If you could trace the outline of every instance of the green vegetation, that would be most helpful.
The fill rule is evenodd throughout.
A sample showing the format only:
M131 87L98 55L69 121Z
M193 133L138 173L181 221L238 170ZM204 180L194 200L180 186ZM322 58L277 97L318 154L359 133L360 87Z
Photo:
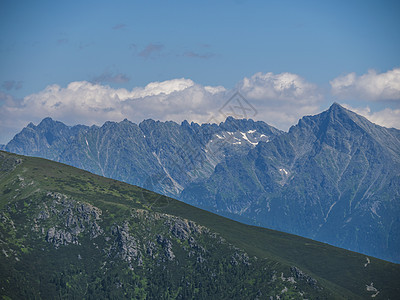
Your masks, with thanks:
M102 177L65 165L38 158L29 158L0 151L0 295L5 299L76 299L211 299L263 299L278 296L282 299L361 299L376 295L375 299L395 299L400 293L399 283L400 269L398 265L288 234L238 223L180 202L131 185Z

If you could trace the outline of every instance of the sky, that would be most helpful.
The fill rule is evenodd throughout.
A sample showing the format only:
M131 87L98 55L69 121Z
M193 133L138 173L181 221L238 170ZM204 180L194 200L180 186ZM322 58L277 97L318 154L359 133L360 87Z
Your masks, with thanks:
M37 124L47 116L68 124L102 125L106 120L121 121L126 118L137 123L149 118L164 120L206 122L221 122L227 113L220 109L233 106L234 101L241 101L253 110L235 116L262 120L285 131L303 116L317 114L337 102L382 126L400 128L400 1L381 0L345 1L144 1L44 1L0 0L0 143L5 144L29 122ZM232 100L238 91L243 98Z

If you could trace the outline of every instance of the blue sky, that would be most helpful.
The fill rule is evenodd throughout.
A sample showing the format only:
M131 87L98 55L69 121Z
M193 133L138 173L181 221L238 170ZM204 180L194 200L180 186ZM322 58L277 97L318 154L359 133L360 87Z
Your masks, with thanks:
M191 119L204 122L200 115L209 116L210 112L196 112L197 105L186 107L189 111L170 112L163 116L152 110L152 104L166 100L154 99L131 109L136 113L124 115L121 111L113 115L101 114L101 110L114 109L112 101L89 111L99 115L85 120L86 112L79 118L71 118L80 102L64 100L66 90L71 82L90 82L92 86L81 84L82 95L87 95L87 89L139 89L153 82L169 82L174 87L161 94L181 97L190 95L177 95L175 79L193 80L194 86L186 82L187 87L203 88L207 86L223 86L225 90L217 100L203 99L205 104L228 97L230 92L243 86L244 77L250 79L254 88L264 84L266 95L271 83L285 78L313 85L302 97L315 99L309 103L304 99L298 99L299 113L315 113L327 107L332 101L338 101L362 113L377 123L388 116L394 121L400 114L400 83L397 71L400 67L400 1L142 1L18 1L0 0L0 105L0 143L4 143L30 121L38 122L46 114L68 123L101 123L108 117L116 120L125 117L137 122L148 116L161 119ZM274 93L276 100L258 95L254 98L261 112L280 105L285 109L294 106ZM38 97L54 97L44 90L54 84L58 86L58 111L38 107ZM258 117L283 129L294 123L297 115L274 117L265 113L260 113ZM367 90L373 85L378 86L378 91ZM397 122L382 125L400 127ZM296 77L278 76L289 73ZM254 95L248 88L248 96ZM278 121L287 116L287 121ZM103 101L101 97L94 102ZM32 111L35 106L39 112Z

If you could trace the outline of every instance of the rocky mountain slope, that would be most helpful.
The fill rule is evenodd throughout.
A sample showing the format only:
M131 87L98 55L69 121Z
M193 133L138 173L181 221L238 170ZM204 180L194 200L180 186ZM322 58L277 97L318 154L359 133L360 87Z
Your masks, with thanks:
M150 120L145 120L138 125L126 120L119 123L107 122L101 127L94 126L90 127L79 125L71 127L46 117L37 127L31 123L18 134L6 145L5 150L15 153L46 158L68 164L104 176L134 184L171 196L177 197L189 183L206 179L211 175L216 165L227 156L245 154L259 142L271 140L282 133L282 132L262 122L255 122L251 120L236 120L230 117L222 124L200 124L184 122L180 125L174 122L162 122Z
M217 166L212 176L204 182L193 184L185 189L181 198L190 203L200 206L212 208L216 211L242 215L252 219L257 223L266 227L293 233L390 260L400 262L400 147L399 130L380 127L334 103L329 110L315 116L304 117L287 133L267 143L261 143L246 155L239 158L229 158Z
M96 299L103 298L172 299L267 299L271 298L298 299L360 299L370 297L380 299L395 298L400 291L397 282L400 275L400 266L394 264L291 235L238 223L143 189L99 176L65 165L42 159L19 156L0 151L0 158L0 287L0 295L7 299L76 298Z
M304 117L285 134L264 123L230 118L219 125L158 122L147 120L137 125L126 120L119 123L107 122L102 127L68 126L46 118L37 126L30 124L19 133L4 147L9 151L22 154L44 157L85 169L95 173L141 186L179 199L196 206L245 222L300 235L366 254L400 263L400 165L400 131L381 127L374 124L337 104L333 104L330 109L318 115Z

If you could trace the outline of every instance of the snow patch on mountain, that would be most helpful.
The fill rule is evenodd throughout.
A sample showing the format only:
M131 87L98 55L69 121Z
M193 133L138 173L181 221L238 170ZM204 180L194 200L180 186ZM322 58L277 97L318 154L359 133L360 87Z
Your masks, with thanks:
M249 143L255 146L259 143L257 142L251 142L248 138L246 134L247 133L241 132L240 132L244 140L245 140ZM253 132L255 132L254 130Z

